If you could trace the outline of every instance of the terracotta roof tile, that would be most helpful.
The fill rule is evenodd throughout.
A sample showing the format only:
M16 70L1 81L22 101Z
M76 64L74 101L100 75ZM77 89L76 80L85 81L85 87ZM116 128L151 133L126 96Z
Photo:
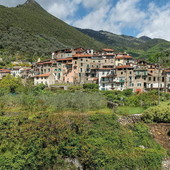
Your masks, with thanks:
M126 65L119 65L121 66L117 66L116 69L127 68L134 68L132 66Z
M10 70L4 69L0 69L0 73L10 73L12 71Z
M113 68L101 68L98 70L113 70Z
M92 57L94 55L88 54L77 54L73 55L73 57L84 58L88 57Z
M111 49L102 49L102 51L110 51L108 52L112 51L113 52L115 50Z
M164 71L169 73L170 71L170 70L166 70Z
M50 73L44 73L46 74L42 74L34 76L35 77L48 77L52 74Z
M66 61L73 60L73 58L69 57L71 58L62 58L56 60L58 61Z
M126 56L116 56L115 59L132 59L134 57L130 56L124 55Z

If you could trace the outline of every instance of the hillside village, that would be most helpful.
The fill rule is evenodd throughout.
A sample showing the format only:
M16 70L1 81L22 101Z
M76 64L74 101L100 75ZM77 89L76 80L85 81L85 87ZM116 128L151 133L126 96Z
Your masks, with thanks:
M29 79L33 80L35 85L42 83L49 87L52 85L75 84L94 83L99 85L99 90L120 90L131 89L135 92L143 92L154 89L160 89L161 91L170 92L170 70L162 67L158 64L151 64L143 60L138 60L126 53L117 53L112 49L103 49L100 51L96 51L92 49L77 48L75 49L64 49L53 52L51 58L43 61L38 61L30 67L14 67L11 69L0 69L0 79L1 79L8 74L25 79Z

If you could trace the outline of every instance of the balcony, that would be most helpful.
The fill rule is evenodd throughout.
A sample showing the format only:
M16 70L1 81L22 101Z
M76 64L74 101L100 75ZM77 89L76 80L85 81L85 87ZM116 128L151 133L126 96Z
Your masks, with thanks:
M124 80L119 80L120 83L124 83L126 81Z
M115 81L113 82L120 83L124 83L126 81L121 79L117 79L112 81Z
M113 83L113 79L104 79L102 78L100 82L103 83Z

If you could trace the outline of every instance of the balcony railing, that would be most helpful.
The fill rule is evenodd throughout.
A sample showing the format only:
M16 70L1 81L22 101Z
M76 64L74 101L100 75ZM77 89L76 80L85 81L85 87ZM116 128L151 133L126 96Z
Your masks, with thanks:
M101 83L113 83L113 80L101 80Z

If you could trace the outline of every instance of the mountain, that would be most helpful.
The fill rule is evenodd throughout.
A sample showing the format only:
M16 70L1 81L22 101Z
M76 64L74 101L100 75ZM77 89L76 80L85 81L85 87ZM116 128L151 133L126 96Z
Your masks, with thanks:
M76 28L76 29L100 42L107 44L107 45L112 47L116 50L121 51L125 51L137 57L139 56L141 57L145 57L145 58L156 54L157 53L163 50L170 50L170 42L162 39L152 39L148 37L144 36L138 38L130 36L122 35L118 35L105 31L96 31L89 29L84 29Z
M37 56L48 55L52 51L56 50L60 48L74 47L78 47L82 46L82 47L98 49L107 46L82 33L76 29L53 16L46 11L34 0L27 0L25 4L16 6L18 7L8 8L0 5L0 55L14 55L33 56Z
M125 51L136 57L141 57L145 58L149 56L152 56L161 51L165 50L170 49L170 42L160 39L152 39L145 36L137 38L130 36L122 35L118 35L105 31L96 31L89 29L85 29L75 28L67 24L61 20L53 16L46 11L34 0L27 0L24 4L11 8L5 7L0 5L0 57L8 59L12 56L10 60L14 60L17 56L17 59L26 59L31 61L36 59L38 57L42 57L46 56L49 57L51 52L62 48L81 47L98 49L105 48L112 48L118 51L123 52Z

